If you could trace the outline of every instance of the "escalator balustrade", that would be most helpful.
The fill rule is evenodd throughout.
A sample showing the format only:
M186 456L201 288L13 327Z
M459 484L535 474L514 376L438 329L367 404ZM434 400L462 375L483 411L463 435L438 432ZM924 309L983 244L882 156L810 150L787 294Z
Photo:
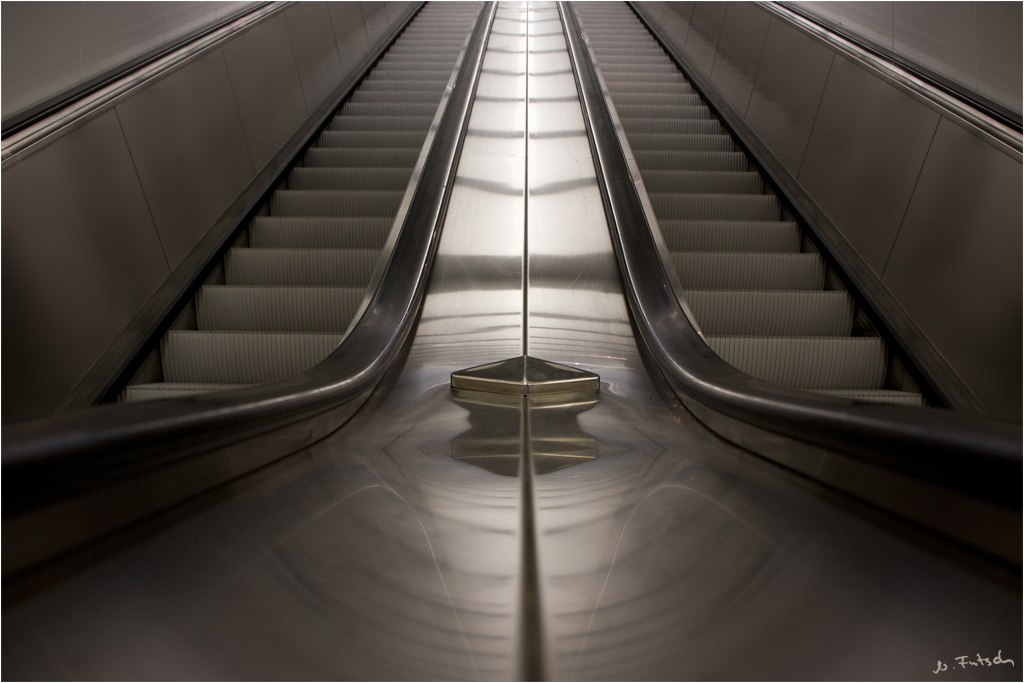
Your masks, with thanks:
M303 372L324 359L338 345L362 301L461 48L480 9L479 3L429 3L416 17L349 98L229 252L211 282L201 287L194 299L194 327L167 331L159 346L163 381L127 385L120 397L121 402L177 397L277 380Z
M884 340L868 326L855 325L855 302L835 277L828 278L826 264L747 157L679 69L628 7L621 3L577 3L577 9L640 171L687 301L710 347L729 364L760 379L789 387L860 400L922 406L924 400L914 387L886 387L888 355Z

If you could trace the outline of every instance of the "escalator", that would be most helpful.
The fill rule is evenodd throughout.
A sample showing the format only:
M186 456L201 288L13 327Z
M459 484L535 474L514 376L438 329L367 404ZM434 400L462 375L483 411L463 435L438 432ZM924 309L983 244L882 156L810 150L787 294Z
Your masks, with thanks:
M121 392L122 403L242 388L301 374L324 359L340 342L359 309L406 192L414 190L420 178L412 173L458 56L480 8L476 4L431 4L421 11L362 82L255 217L180 318L184 321L166 333L160 343L160 382L141 375Z
M912 406L924 404L917 387L893 386L887 371L890 361L884 340L861 316L855 333L855 302L752 163L673 62L629 8L619 3L582 3L578 11L635 157L687 302L710 347L727 362L746 373L772 383L845 398Z
M4 677L10 678L441 680L923 678L962 655L1020 659L1020 564L1006 548L1019 540L1019 507L971 487L994 472L1019 474L1019 428L988 439L950 411L922 408L922 394L892 371L896 359L829 265L721 124L623 4L505 2L426 5L278 187L160 342L160 372L140 372L115 404L4 430ZM599 375L598 393L508 396L452 388L452 374L468 367L527 355ZM826 478L830 471L852 472L870 487L927 503L933 470L957 472L965 450L979 459L957 488L940 489L947 516L965 517L960 537ZM614 165L630 153L602 120L600 67L663 233L649 231L636 183ZM894 477L829 459L841 442L913 464ZM764 430L773 449L795 456L781 468L736 426L745 420ZM966 494L1006 511L988 537ZM997 462L989 451L1015 439L1013 462ZM591 64L582 47L577 12L600 61ZM981 675L1012 678L1017 669L1001 664ZM794 464L809 451L816 459L810 472ZM675 271L662 267L659 236ZM896 415L907 432L886 432ZM734 420L709 419L702 405Z

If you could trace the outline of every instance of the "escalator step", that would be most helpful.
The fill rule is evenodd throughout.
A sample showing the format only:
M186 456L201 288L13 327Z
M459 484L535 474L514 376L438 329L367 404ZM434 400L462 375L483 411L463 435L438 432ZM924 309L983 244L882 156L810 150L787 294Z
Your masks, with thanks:
M725 361L742 371L765 381L790 387L808 389L880 389L885 378L886 353L883 341L876 337L826 338L707 336L708 345Z
M649 193L704 193L760 195L764 188L764 183L759 173L747 171L739 172L705 171L679 171L650 170L642 172L644 183Z
M220 384L159 382L161 383L154 383L130 385L126 387L118 399L118 403L131 403L161 399L180 398L201 394L223 391L251 386L247 384Z
M294 168L289 175L288 186L290 190L348 190L405 191L412 173L412 168L326 168Z
M327 131L387 131L392 132L421 131L425 132L429 127L433 116L356 116L343 112L341 116L337 116L328 124Z
M164 378L170 382L233 384L249 384L273 381L302 373L323 360L341 342L342 334L247 333L187 331L169 331L160 343Z
M397 213L404 192L395 190L278 190L272 197L270 204L271 216L320 216L377 217L381 218L392 217Z
M258 217L251 223L249 238L250 247L257 248L357 249L382 249L394 220L386 218L331 218L309 217Z
M713 119L709 108L705 105L690 106L676 105L655 105L627 104L621 105L616 104L616 110L620 118L643 119Z
M636 83L629 81L616 81L608 82L606 78L606 82L609 91L613 96L614 100L617 101L620 94L632 93L641 94L653 94L657 93L674 94L695 94L695 92L689 84L684 83Z
M409 148L418 150L422 147L427 131L405 131L397 132L375 131L325 131L318 137L317 146L322 147L345 148Z
M623 127L627 134L687 134L710 135L726 135L725 129L719 122L713 119L668 119L640 118L627 118L622 120Z
M432 119L436 112L437 104L433 102L418 103L410 102L362 101L353 101L345 105L342 110L342 116L371 116L375 117L384 116L424 116Z
M390 103L429 104L436 110L440 94L429 90L381 89L364 89L360 88L354 92L347 105L369 103Z
M271 287L249 286L206 286L201 288L196 298L196 316L198 329L204 331L300 332L341 333L346 330L365 294L364 287Z
M669 251L677 252L799 252L801 237L799 228L795 222L771 221L658 221Z
M741 152L731 151L678 151L642 150L633 145L634 135L629 135L630 144L633 148L634 155L643 173L648 170L672 170L743 171L747 170L749 165L745 155Z
M778 290L823 290L825 271L824 262L819 255L807 253L684 253L670 254L683 289Z
M696 220L705 219L728 220L777 220L780 216L781 206L778 198L772 195L754 194L684 194L657 192L650 192L649 196L656 215L667 220Z
M406 166L411 169L419 155L420 148L416 147L408 148L354 148L312 148L307 151L304 158L305 165L309 167L397 167Z
M681 73L634 73L616 72L608 71L603 74L605 81L609 84L620 82L647 84L670 83L684 85L688 85Z
M681 152L737 152L734 140L729 135L665 134L633 134L628 137L631 146L634 151Z
M848 293L836 291L708 291L690 290L684 292L684 296L702 331L707 335L722 336L757 335L761 336L830 337L845 337L851 333L854 313L853 302Z
M364 287L368 284L380 253L378 250L294 249L231 249L225 260L225 279L227 285L319 286L332 287Z
M839 389L837 390L811 390L815 393L842 398L846 398L875 403L883 403L914 407L925 407L923 396L919 393L884 389L870 390L857 390Z

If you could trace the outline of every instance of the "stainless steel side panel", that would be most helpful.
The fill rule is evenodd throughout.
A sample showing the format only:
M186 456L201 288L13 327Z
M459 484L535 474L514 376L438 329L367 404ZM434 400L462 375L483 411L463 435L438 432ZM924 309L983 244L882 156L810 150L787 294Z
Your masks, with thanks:
M360 7L356 2L332 1L327 3L331 19L331 23L342 64L343 73L347 75L351 72L369 48L370 43L367 38Z
M881 81L847 59L837 56L833 63L798 178L803 186L877 275L881 275L912 193L940 117L937 113Z
M385 6L386 2L361 2L359 6L361 10L367 37L369 44L373 44L387 28L389 24L388 16Z
M939 126L882 279L955 369L977 392L993 415L1010 420L1020 418L1022 402L1020 389L1022 336L1021 253L1022 165L954 124L943 119ZM985 354L978 354L978 340L984 340ZM949 188L961 190L954 195Z
M696 4L690 24L690 29L686 37L685 49L702 73L709 75L713 66L715 54L722 29L728 4L727 2L700 2Z
M254 172L241 122L231 88L231 82L222 50L215 50L118 105L116 109L169 264L173 269L252 177Z
M834 58L834 53L818 42L773 18L769 27L752 92L746 118L751 127L795 178L798 174Z
M51 412L170 272L116 113L111 110L82 127L75 135L63 138L5 172L2 228L4 400L4 419L21 419Z
M742 3L732 3L728 7L710 79L736 109L741 112L746 112L768 32L771 17L753 5Z
M341 62L336 44L327 3L323 2L303 2L293 4L285 10L290 40L298 70L307 111L313 112L342 79Z
M255 26L222 48L230 76L231 84L254 170L258 172L305 119L309 112L305 103L286 18L282 12Z

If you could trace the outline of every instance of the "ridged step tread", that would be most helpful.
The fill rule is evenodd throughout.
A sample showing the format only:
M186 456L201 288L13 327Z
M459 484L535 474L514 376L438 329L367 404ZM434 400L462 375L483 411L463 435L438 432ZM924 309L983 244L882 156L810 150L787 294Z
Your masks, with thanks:
M648 170L641 173L648 193L681 193L704 194L708 193L727 194L760 194L764 188L764 183L759 173L750 171L682 171Z
M852 330L854 309L849 293L836 291L722 291L684 290L684 297L704 334L716 336L752 336L839 337L849 336Z
M799 389L880 389L885 378L886 364L886 353L883 341L876 337L811 338L789 337L762 337L706 336L708 344L721 358L741 371L768 382Z
M118 403L132 403L163 399L182 398L196 395L230 390L250 386L249 384L223 384L189 383L160 382L154 383L127 385L118 398Z
M388 218L334 218L312 217L256 217L250 226L249 243L252 248L346 249L363 249L378 250L382 248L394 221Z
M386 131L393 132L426 131L430 126L433 116L398 116L392 115L360 116L352 115L344 112L333 119L325 130L330 131Z
M197 325L201 331L295 332L341 333L346 330L365 294L365 287L272 287L250 286L205 286L200 289L195 300Z
M670 254L683 289L780 290L823 290L826 265L819 255L807 253L743 253L684 252Z
M710 220L676 221L667 220L658 222L669 250L675 252L800 252L801 234L797 223L789 221L720 221Z
M422 147L427 131L399 131L395 132L381 131L325 131L321 133L317 142L317 147L350 148L406 148L418 150Z
M171 382L223 384L251 384L274 381L302 373L317 364L333 351L341 341L341 334L247 333L185 331L169 331L160 343L164 380Z
M644 150L636 148L631 142L635 158L643 173L649 170L673 170L682 171L691 170L714 171L744 171L748 169L749 163L745 155L741 152L731 150L721 151L680 151Z
M724 194L698 193L686 194L659 192L648 192L656 216L660 219L673 220L776 220L780 218L781 204L776 196L763 194Z
M292 249L231 249L224 261L226 285L364 287L368 284L380 253L376 250Z
M290 190L350 190L405 191L412 173L412 168L388 167L366 168L328 168L306 167L293 169L289 175L288 186Z
M925 407L924 397L920 393L885 389L867 390L837 389L839 390L808 390L814 393L841 398L845 398L872 403L881 403L913 407Z
M404 192L399 190L278 190L272 197L270 204L271 216L318 216L377 217L381 218L392 217L397 213Z
M400 167L405 166L412 169L419 155L420 148L317 148L309 148L304 157L303 162L306 167L358 167L362 168L381 167Z

